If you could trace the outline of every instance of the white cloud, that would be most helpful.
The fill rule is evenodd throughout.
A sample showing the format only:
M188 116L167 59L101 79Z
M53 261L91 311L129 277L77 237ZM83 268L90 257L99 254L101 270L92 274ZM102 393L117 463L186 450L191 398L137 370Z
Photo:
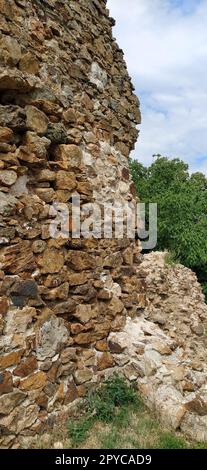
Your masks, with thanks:
M117 20L114 34L124 51L130 75L131 75L141 102L142 122L140 129L140 137L136 149L136 158L145 163L150 163L152 154L157 153L173 157L178 156L189 163L191 170L202 169L207 172L207 27L207 0L108 0L107 4L111 15ZM200 156L206 156L206 162L201 161Z

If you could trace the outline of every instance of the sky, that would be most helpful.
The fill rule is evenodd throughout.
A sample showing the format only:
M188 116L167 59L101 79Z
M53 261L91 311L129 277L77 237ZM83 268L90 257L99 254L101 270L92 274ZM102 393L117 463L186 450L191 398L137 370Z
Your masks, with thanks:
M171 158L178 157L187 162L191 171L201 171L207 174L207 0L108 0L107 5L111 15L116 21L113 33L119 45L123 49L129 72L141 103L142 120L139 139L132 156L148 166L153 160L152 155L158 153Z

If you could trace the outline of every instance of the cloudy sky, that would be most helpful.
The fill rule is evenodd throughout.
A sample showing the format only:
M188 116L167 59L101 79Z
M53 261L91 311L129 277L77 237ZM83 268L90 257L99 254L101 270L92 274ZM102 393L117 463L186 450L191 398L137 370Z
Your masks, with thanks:
M188 162L192 171L204 171L207 175L207 0L108 0L107 4L111 14L116 20L114 34L120 46L124 51L128 69L141 102L142 122L140 129L140 136L134 156L148 165L152 160L152 155L158 153L171 157L179 157Z

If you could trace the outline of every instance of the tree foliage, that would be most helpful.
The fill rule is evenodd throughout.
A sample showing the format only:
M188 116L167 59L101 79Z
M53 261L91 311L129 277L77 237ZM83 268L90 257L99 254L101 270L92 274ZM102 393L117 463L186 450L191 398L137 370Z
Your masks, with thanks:
M177 158L171 160L160 155L156 155L153 163L147 168L136 160L130 161L131 172L139 196L141 201L146 203L153 202L158 204L158 243L156 249L170 251L174 257L186 266L194 270L203 286L204 290L207 296L207 179L204 174L198 172L190 175L187 164Z

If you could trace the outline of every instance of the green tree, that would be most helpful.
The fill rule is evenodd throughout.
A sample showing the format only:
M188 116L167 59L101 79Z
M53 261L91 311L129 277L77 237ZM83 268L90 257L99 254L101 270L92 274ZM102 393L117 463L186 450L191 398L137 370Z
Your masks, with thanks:
M153 163L147 168L140 163L134 160L130 162L132 176L139 196L141 201L146 203L153 202L158 204L158 243L156 249L161 250L169 250L177 260L186 266L194 270L203 286L204 291L207 296L207 179L204 174L198 172L190 175L187 164L177 158L171 160L160 155L156 155Z

